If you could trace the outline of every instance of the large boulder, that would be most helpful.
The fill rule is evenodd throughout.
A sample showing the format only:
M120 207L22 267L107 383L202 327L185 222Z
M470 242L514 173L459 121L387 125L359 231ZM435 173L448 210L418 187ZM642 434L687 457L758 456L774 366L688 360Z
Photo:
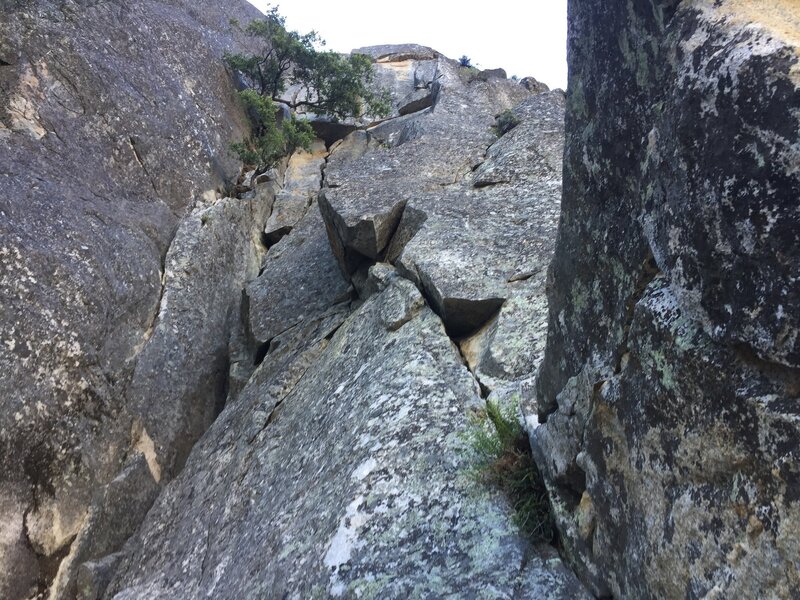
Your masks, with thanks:
M115 550L134 527L128 517L143 515L154 496L146 478L165 480L179 467L189 448L224 402L229 331L236 323L243 282L260 261L257 245L266 212L235 200L219 201L220 193L239 169L227 146L243 134L246 122L222 59L223 51L244 48L247 41L234 16L244 24L260 13L243 1L225 7L210 1L75 2L70 0L44 0L36 2L4 2L0 20L0 165L3 194L0 203L0 381L4 399L0 411L0 564L0 597L13 599L45 591L55 579L52 598L70 593L77 560ZM127 484L133 491L130 510L108 505ZM86 540L95 522L113 539ZM228 256L232 262L222 268L219 256ZM136 455L147 456L143 472ZM120 477L113 490L104 487Z
M532 549L513 523L505 500L470 476L468 455L461 436L467 425L466 407L480 402L477 386L438 319L413 284L383 266L374 276L375 293L339 327L330 317L310 319L266 358L236 403L213 425L183 471L159 499L139 533L129 543L126 556L108 593L113 599L166 599L174 596L230 598L291 597L386 598L476 596L511 599L522 585L538 585L552 593L583 592L573 575L558 561L548 562L549 553ZM284 379L287 354L305 368L287 385ZM525 568L529 551L534 558L532 572ZM301 357L315 355L310 365Z
M795 597L800 585L800 474L798 400L800 389L800 174L798 166L797 26L800 16L796 3L728 0L654 1L612 4L595 0L573 0L570 5L570 88L567 104L567 138L561 225L549 279L550 321L546 355L538 377L539 424L531 439L551 492L566 554L596 593L625 597Z

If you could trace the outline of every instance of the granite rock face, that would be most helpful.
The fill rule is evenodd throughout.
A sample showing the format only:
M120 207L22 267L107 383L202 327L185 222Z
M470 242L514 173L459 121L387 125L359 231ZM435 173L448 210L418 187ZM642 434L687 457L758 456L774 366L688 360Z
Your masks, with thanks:
M285 176L285 184L276 197L273 208L268 220L264 231L267 244L271 245L276 243L296 225L306 213L311 202L316 200L322 183L322 174L327 152L324 142L318 139L314 141L309 152L301 151L295 152L289 160Z
M487 391L510 398L529 388L538 360L527 351L531 342L542 348L546 314L543 280L554 245L560 186L564 99L560 92L537 95L506 79L468 81L454 62L415 47L375 48L377 70L396 59L427 63L401 72L438 72L440 88L433 108L393 118L334 144L326 161L321 193L294 227L267 252L259 277L247 286L249 334L259 346L258 365L241 393L231 401L192 452L182 473L165 487L139 531L128 541L105 597L119 600L175 597L267 598L588 598L585 588L549 546L535 546L519 532L507 498L470 474L471 456L464 439L470 410L483 408ZM522 124L499 140L491 128L498 112L515 105ZM459 331L458 322L470 303L493 307ZM290 190L297 182L289 170L283 187Z
M235 15L244 24L259 13L243 1L224 7L213 2L76 2L69 0L22 2L11 0L0 10L0 306L0 387L4 397L0 413L0 564L0 597L15 599L50 588L54 599L71 593L77 561L113 551L135 527L127 518L144 513L155 495L143 479L168 478L224 400L228 332L236 318L246 272L261 259L249 257L253 230L260 234L259 210L244 203L218 200L220 192L240 168L227 151L228 144L244 133L244 120L221 55L248 42L230 20ZM127 480L141 495L129 511L112 510L105 499L113 497L112 480L117 490ZM215 252L232 260L226 268L207 260ZM87 537L94 523L104 523L94 542ZM137 456L147 456L144 472Z
M508 80L492 82L467 81L463 69L450 59L436 58L406 67L406 74L423 69L431 72L440 89L436 102L431 108L380 124L368 130L379 145L370 152L346 161L332 162L326 172L326 188L320 198L320 206L332 236L332 244L345 272L352 273L365 261L373 261L383 258L408 200L431 192L435 195L445 187L460 182L483 160L486 149L497 139L491 128L497 113L522 101L528 94L527 90ZM394 63L377 63L376 70L390 69ZM408 86L413 85L413 78L408 77Z
M800 461L800 361L798 357L800 302L800 174L798 170L798 10L795 3L694 0L611 4L592 0L573 0L570 5L570 84L561 225L549 279L550 324L545 358L536 381L541 423L531 440L549 485L566 554L595 593L626 597L795 597L800 585Z
M470 367L488 391L501 387L507 382L528 378L535 372L543 353L546 331L545 283L547 270L553 251L560 207L564 96L557 91L527 98L513 110L521 121L518 126L495 142L487 151L486 158L462 184L452 186L443 193L423 196L408 201L390 254L401 271L418 284L453 336L463 340L461 346Z
M194 597L360 597L365 598L442 597L456 590L469 596L492 585L497 591L493 597L507 597L512 593L522 566L525 544L513 526L506 508L468 479L458 433L466 425L464 408L476 395L475 384L435 314L426 307L416 287L397 276L384 290L370 298L335 334L322 355L283 396L269 393L274 380L266 377L244 390L235 410L213 426L181 476L159 500L111 589L113 598L167 598L178 592Z
M316 200L322 183L322 167L325 163L325 153L309 154L300 150L290 160L283 188L278 192L272 214L267 223L266 233L269 234L273 217L280 213L279 202L288 198L302 198L297 203L298 209L288 235L270 249L261 268L261 274L247 286L249 328L257 345L266 344L283 333L331 306L349 300L352 288L342 275L331 250ZM299 162L304 168L295 168Z

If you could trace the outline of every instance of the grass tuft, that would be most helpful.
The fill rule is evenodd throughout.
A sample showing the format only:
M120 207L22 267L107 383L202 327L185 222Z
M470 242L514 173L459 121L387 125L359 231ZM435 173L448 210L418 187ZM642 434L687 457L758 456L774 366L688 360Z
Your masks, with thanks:
M472 473L477 480L500 489L509 499L515 512L515 522L525 534L535 541L552 541L554 536L549 500L543 480L533 458L528 437L517 417L518 402L513 402L504 407L488 400L485 411L473 413L465 436L473 455Z

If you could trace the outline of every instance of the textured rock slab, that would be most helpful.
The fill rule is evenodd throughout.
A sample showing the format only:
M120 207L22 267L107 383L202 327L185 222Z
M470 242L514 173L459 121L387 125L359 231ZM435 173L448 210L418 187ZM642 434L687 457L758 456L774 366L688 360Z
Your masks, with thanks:
M100 560L87 562L83 564L79 570L77 577L77 585L76 600L100 600L112 577L121 557L121 553L114 553Z
M551 480L560 484L555 509L577 552L591 552L590 547L606 547L610 553L635 542L639 552L653 557L652 562L612 570L612 558L599 559L591 577L608 579L611 590L654 590L661 597L683 594L688 581L692 596L700 596L709 584L700 583L710 578L716 587L735 597L758 597L767 592L789 599L797 588L800 545L794 535L798 518L800 411L785 402L800 389L800 373L763 373L758 360L715 344L686 313L663 275L652 283L637 306L630 333L630 354L619 374L597 384L582 374L559 395L559 408L536 433L538 455ZM617 522L625 523L628 533L621 539ZM575 507L574 495L586 485ZM692 549L694 559L686 557L686 548Z
M406 96L399 102L398 111L400 115L405 115L423 110L432 106L435 102L436 92L431 89L419 89L412 92Z
M729 1L647 2L623 6L586 0L573 2L570 11L570 71L563 213L549 282L550 321L546 356L539 373L537 399L545 421L533 433L532 442L551 490L565 552L596 593L625 597L795 597L798 586L798 500L800 496L797 346L800 284L797 148L798 122L796 2Z
M517 591L517 598L535 600L590 600L594 598L578 580L566 564L565 565L554 548L544 545L538 545L527 563L523 572L521 585Z
M753 348L764 359L800 368L800 208L797 201L800 191L798 114L800 95L794 63L798 60L797 32L790 29L798 23L799 7L792 2L728 2L717 8L712 1L696 2L697 15L682 12L676 21L696 28L691 38L684 34L679 41L682 60L677 66L679 82L665 98L664 111L652 122L645 159L643 225L659 265L682 292L684 306L703 321L713 338L728 345L743 344ZM766 25L756 32L747 24L751 19ZM725 87L730 78L737 84ZM729 19L720 27L719 18Z
M391 120L378 128L391 127L391 133L382 139L391 139L391 147L375 149L353 160L330 164L326 172L326 182L329 188L324 191L321 207L332 234L332 243L346 271L351 273L359 255L374 261L382 256L398 223L405 203L411 199L459 181L482 161L486 148L495 140L491 130L495 113L524 99L529 92L512 82L465 82L460 75L460 69L454 61L439 58L437 65L439 91L435 107L410 119L406 116L397 130Z
M140 355L129 390L131 411L153 443L160 470L168 477L182 464L195 441L214 419L227 399L227 381L229 369L229 341L241 318L241 290L258 272L264 250L260 243L260 233L269 211L270 195L251 200L225 198L206 207L201 205L181 225L166 257L165 286L157 319ZM152 405L153 397L160 397L162 401L156 409Z
M512 525L505 502L468 478L460 433L466 425L465 407L478 400L476 386L438 320L411 283L394 277L338 330L319 358L282 397L270 395L269 378L253 384L213 427L194 453L182 475L165 492L128 548L128 555L112 587L112 598L166 598L176 593L223 598L284 597L408 598L484 595L490 598L512 598L519 583L526 545Z
M324 223L318 209L317 204L313 203L306 214L289 235L269 250L262 268L262 274L246 287L250 302L249 322L252 335L259 344L267 342L279 334L333 305L349 298L351 286L343 277L329 245Z
M453 335L464 336L486 326L473 344L474 368L490 376L513 379L532 374L541 358L547 310L543 294L546 271L553 250L558 219L561 182L558 160L563 150L563 95L555 92L530 98L516 109L523 122L489 148L486 160L475 171L472 188L463 187L409 201L389 255L402 271L425 290L426 295ZM486 323L499 311L499 315L491 324Z

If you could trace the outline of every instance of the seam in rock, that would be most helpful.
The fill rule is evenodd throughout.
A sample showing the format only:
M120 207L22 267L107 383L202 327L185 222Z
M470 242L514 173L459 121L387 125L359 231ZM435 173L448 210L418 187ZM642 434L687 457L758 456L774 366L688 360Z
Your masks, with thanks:
M488 386L483 383L477 374L469 364L469 362L463 352L461 346L458 341L450 337L451 342L453 343L457 350L462 362L476 382L480 391L480 395L481 399L486 400L492 391Z
M167 283L166 265L167 257L177 236L179 228L179 224L177 224L174 229L166 249L160 260L160 265L161 283L158 300L154 311L143 334L144 339L135 355L138 355L151 338L157 325L163 306L163 302L166 291Z
M615 375L621 372L623 358L629 351L629 333L633 322L635 309L637 305L643 297L646 290L649 285L661 272L656 263L652 251L648 249L648 252L641 264L640 271L635 284L634 289L625 304L625 317L623 325L623 339L614 354L614 369L613 371Z
M149 181L153 189L158 197L159 193L154 180L147 168L139 151L136 146L135 138L129 135L128 141L135 158L145 174Z
M800 368L788 366L777 362L771 361L761 358L756 350L750 345L743 343L739 343L732 346L733 351L740 362L754 369L771 381L776 382L783 386L786 391L787 396L791 399L795 399L800 398Z

